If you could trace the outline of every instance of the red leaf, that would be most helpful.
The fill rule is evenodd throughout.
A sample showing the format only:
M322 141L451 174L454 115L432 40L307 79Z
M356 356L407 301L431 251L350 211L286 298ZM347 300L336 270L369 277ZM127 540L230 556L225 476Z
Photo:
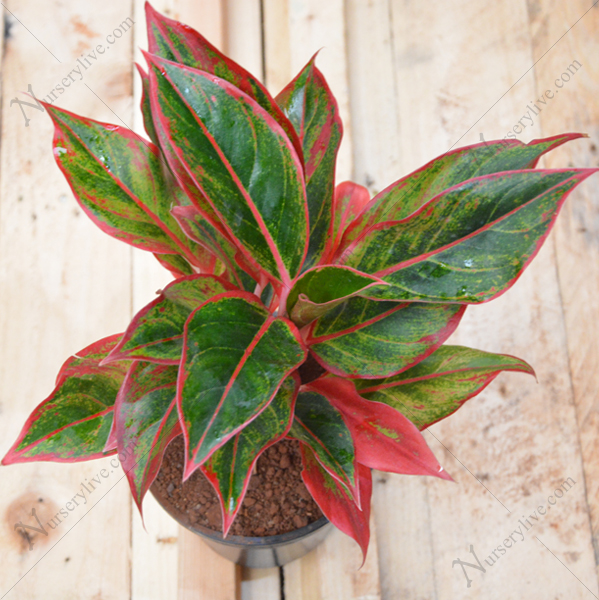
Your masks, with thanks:
M372 478L370 468L358 463L358 473L362 510L358 509L346 488L330 476L320 465L311 449L302 443L300 446L303 465L302 478L308 490L326 517L341 531L355 540L361 548L364 562L366 557L370 536L369 524L372 489Z
M402 474L438 476L443 479L452 480L440 465L427 445L421 433L413 423L398 411L388 405L363 399L356 391L353 382L335 377L327 376L313 382L306 387L322 394L341 412L354 440L357 461L371 468Z
M362 211L370 201L370 195L366 187L346 180L335 187L333 206L334 224L334 235L331 239L329 248L324 256L326 260L330 261L341 241L343 234L348 227ZM324 264L325 260L320 262Z

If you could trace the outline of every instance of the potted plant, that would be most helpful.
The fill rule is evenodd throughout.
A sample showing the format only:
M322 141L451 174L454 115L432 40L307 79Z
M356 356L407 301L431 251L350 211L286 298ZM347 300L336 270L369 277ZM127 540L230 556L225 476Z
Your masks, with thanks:
M526 362L514 357L445 344L469 305L489 301L508 290L535 256L549 232L567 195L595 169L535 169L541 155L582 134L567 134L523 144L512 138L449 151L371 198L366 188L348 181L335 186L335 158L343 134L336 101L313 59L275 99L254 76L216 50L197 31L158 14L147 4L149 47L147 72L139 66L144 88L141 106L149 142L126 128L94 121L44 103L55 125L54 154L82 209L106 233L153 254L175 279L135 316L125 332L102 339L69 358L60 370L54 391L33 412L2 464L46 460L74 463L119 453L138 509L150 487L169 511L191 528L159 485L164 456L180 445L179 479L205 478L213 488L220 506L222 533L205 532L220 551L246 564L255 564L226 537L242 507L259 457L299 451L302 482L326 518L357 541L365 555L368 545L372 469L450 479L426 445L421 431L453 413L503 371L534 372ZM247 535L240 547L275 548L273 565L297 557L300 551L279 554L277 545L289 549L296 538L283 531L274 536ZM312 522L296 524L304 552L322 538L324 519L314 510Z

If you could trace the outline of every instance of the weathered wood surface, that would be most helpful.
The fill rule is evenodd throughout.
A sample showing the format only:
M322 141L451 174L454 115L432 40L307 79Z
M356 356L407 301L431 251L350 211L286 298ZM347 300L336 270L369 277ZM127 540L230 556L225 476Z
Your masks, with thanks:
M454 417L431 428L427 441L457 483L375 474L373 541L367 562L360 572L357 545L338 532L313 553L282 570L253 571L234 568L176 525L148 497L143 527L117 469L91 494L89 504L79 507L46 535L31 533L32 549L17 522L34 525L33 508L44 525L91 479L110 462L77 465L29 464L0 469L0 599L130 599L274 600L289 599L419 599L590 598L599 594L594 546L599 549L599 218L599 186L596 178L588 181L568 200L555 231L533 265L512 290L491 304L470 309L453 341L493 351L518 355L535 366L539 383L522 375L504 375ZM554 152L545 166L599 166L599 9L592 0L408 1L398 0L158 0L155 7L192 25L265 80L274 94L322 47L318 62L338 97L346 131L338 171L339 181L352 178L375 192L452 146L505 137L516 125L522 141L570 130L587 132L591 137ZM5 36L2 48L2 116L0 168L0 454L8 448L28 413L49 391L62 360L95 339L124 328L133 312L169 279L150 257L107 238L81 215L51 156L51 127L47 116L35 109L10 102L30 85L37 97L45 97L85 55L129 18L136 22L56 101L61 107L143 131L137 109L140 91L130 64L145 44L142 1L103 0L101 10L84 0L4 2ZM574 481L544 516L538 512L569 477ZM458 559L476 564L471 548L486 571L453 563ZM507 549L504 540L521 527L523 535ZM524 117L535 103L541 110L531 123Z

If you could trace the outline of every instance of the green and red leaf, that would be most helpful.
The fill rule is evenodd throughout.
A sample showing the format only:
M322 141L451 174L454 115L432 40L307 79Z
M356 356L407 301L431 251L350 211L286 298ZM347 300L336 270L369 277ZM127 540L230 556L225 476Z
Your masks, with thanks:
M301 275L296 281L287 299L287 310L290 317L298 326L302 327L323 315L349 298L355 296L368 297L370 289L388 286L386 282L378 278L347 267L334 265L325 265L312 268Z
M192 264L202 266L203 251L185 236L170 213L173 197L169 173L158 148L153 144L144 140L129 129L80 117L70 112L44 104L55 125L54 142L55 158L82 209L102 231L134 246L158 254L181 254Z
M162 266L166 269L176 278L184 277L186 276L195 274L195 272L189 263L182 257L178 255L162 254L154 254L155 257L160 264Z
M324 395L316 391L302 389L296 402L294 420L288 437L295 439L311 448L319 462L326 471L349 490L357 506L360 507L360 500L357 473L357 462L352 435L341 414Z
M258 416L270 403L287 376L304 362L307 352L298 330L291 321L271 315L256 296L246 292L238 291L219 295L206 302L192 313L185 324L184 350L181 359L177 393L179 413L183 422L186 451L185 479L210 458L211 454Z
M178 367L135 361L130 367L116 400L114 412L117 447L122 466L126 474L134 500L141 514L143 498L158 474L166 447L181 432L176 403L176 386Z
M373 291L373 297L396 300L438 302L481 303L497 297L512 286L539 250L548 235L567 196L581 182L597 170L593 169L565 169L561 170L526 170L500 173L469 180L438 195L406 219L378 224L353 241L345 251L339 262L383 279L393 286Z
M316 359L325 369L333 374L352 378L356 377L369 379L390 376L405 370L432 354L455 330L465 310L465 306L444 304L381 302L355 297L332 309L310 326L306 341Z
M172 213L181 228L188 237L212 253L224 265L225 271L223 276L238 288L247 291L253 291L256 286L256 280L249 274L253 272L249 266L240 264L242 258L237 247L219 233L202 215L196 206L178 206L173 208ZM255 273L254 278L260 278Z
M252 99L223 79L146 54L150 67L151 103L159 139L171 168L190 197L199 190L226 231L229 238L237 243L252 267L267 272L272 279L289 287L304 262L308 240L308 212L301 163L292 145L278 123ZM198 206L205 217L205 210Z
M55 389L31 414L14 444L1 462L5 465L21 462L38 461L71 462L85 461L106 456L115 452L104 450L112 424L114 403L129 366L129 362L116 362L106 366L100 366L101 362L118 342L122 334L118 334L103 339L83 349L64 363L58 375Z
M450 480L452 479L441 467L416 426L400 412L386 404L366 400L357 393L353 382L335 377L329 376L318 379L306 388L322 395L341 413L353 439L357 461L365 466L384 471L402 474L434 476Z
M346 487L332 477L324 470L312 451L308 446L301 444L301 452L303 465L302 478L308 490L324 514L336 527L356 541L361 548L364 562L366 557L370 536L369 522L372 491L372 477L370 469L358 463L358 477L362 509L357 507Z
M141 359L152 362L166 364L179 364L183 347L184 326L191 312L211 298L235 288L229 283L218 277L210 275L193 275L179 278L165 287L156 299L139 311L134 317L117 346L112 351L104 363L126 359Z
M365 231L382 222L403 220L433 198L446 190L470 179L505 171L515 171L534 168L542 155L569 141L585 137L585 134L570 133L532 141L526 144L516 140L496 140L455 149L434 159L422 167L392 184L376 196L348 229L344 236L341 246L341 251Z
M298 378L291 376L284 381L271 402L257 417L213 453L208 460L200 468L216 490L221 506L223 518L223 535L226 536L243 502L255 464L262 453L285 436L291 427L295 403L299 386Z
M291 83L287 85L276 98L277 104L281 107L297 133L302 146L305 165L306 192L310 222L309 246L305 264L305 269L315 265L321 260L332 234L333 194L335 175L335 163L343 132L343 128L336 101L323 75L315 65L315 55Z
M258 103L281 126L301 158L302 147L294 128L263 84L259 80L238 64L223 54L203 36L192 28L162 15L156 11L146 1L146 13L149 51L153 54L174 62L212 74L231 83Z
M415 366L398 375L380 380L354 380L358 392L368 400L389 405L410 419L421 431L454 413L469 399L477 395L503 371L510 371L534 374L532 367L522 360L508 355L494 354L464 347L463 346L442 346L429 356Z

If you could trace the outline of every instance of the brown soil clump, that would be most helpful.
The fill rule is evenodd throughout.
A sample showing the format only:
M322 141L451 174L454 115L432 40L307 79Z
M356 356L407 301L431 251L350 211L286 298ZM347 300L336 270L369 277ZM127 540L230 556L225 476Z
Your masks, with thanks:
M231 535L251 537L271 536L289 532L312 523L323 516L301 479L301 459L298 442L286 439L272 446L261 455L257 463L256 472L252 475L248 489L240 510L229 532ZM222 518L220 505L213 487L199 469L183 484L184 443L181 436L172 441L166 451L162 467L153 486L153 491L186 517L190 525L200 525L216 531L222 531Z

